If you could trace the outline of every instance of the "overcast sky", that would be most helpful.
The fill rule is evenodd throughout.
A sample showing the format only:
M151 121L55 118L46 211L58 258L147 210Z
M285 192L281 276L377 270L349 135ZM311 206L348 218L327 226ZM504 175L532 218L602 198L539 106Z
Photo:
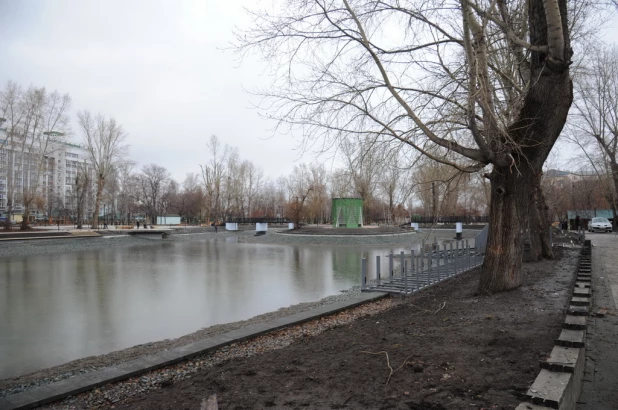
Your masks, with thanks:
M237 58L228 48L233 40L234 27L247 27L250 21L243 9L245 5L254 6L258 0L143 1L139 0L0 0L0 86L11 80L25 87L34 85L69 93L73 100L72 117L80 109L115 117L122 124L129 135L130 155L139 164L156 163L167 168L180 183L187 172L199 172L199 165L210 159L205 145L209 136L215 134L225 143L239 148L240 157L251 161L263 169L268 177L276 177L289 173L301 154L294 150L296 143L289 135L272 135L272 124L260 118L252 106L252 97L243 90L267 83L264 67L256 61L246 60L239 66ZM609 36L618 37L618 22L615 18L609 25ZM74 125L74 142L79 142L79 132ZM307 154L302 160L310 163L313 158Z
M87 110L115 117L129 134L130 156L140 164L155 163L165 166L180 183L187 172L199 172L199 164L209 160L206 143L209 136L215 134L225 143L239 148L241 158L252 161L272 177L289 173L300 156L290 136L280 135L272 137L272 124L260 118L251 103L252 97L242 90L265 84L264 67L249 59L239 66L237 57L229 49L234 26L248 26L249 19L241 6L255 2L240 0L153 1L121 0L90 1L70 0L0 0L0 78L1 87L10 79L25 87L35 85L70 94L73 100L72 116L78 110ZM81 139L78 130L74 125L75 141Z

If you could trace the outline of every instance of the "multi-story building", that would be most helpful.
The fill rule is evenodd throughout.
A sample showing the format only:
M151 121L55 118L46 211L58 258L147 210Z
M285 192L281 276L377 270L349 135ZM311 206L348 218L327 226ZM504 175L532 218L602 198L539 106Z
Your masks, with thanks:
M0 128L0 176L0 215L6 216L9 207L8 200L13 197L12 219L22 219L18 216L24 213L22 197L23 189L36 188L36 198L33 202L30 209L32 217L41 219L59 215L62 213L66 216L74 214L76 209L75 182L79 167L83 167L92 174L88 159L88 152L78 145L67 143L54 142L49 145L44 155L35 149L31 152L23 147L12 146L6 142L6 133ZM93 190L90 186L84 210L86 214L91 213L93 206Z
M595 178L597 175L588 175L584 173L575 174L569 171L565 171L553 169L551 169L544 173L544 178L551 180L554 185L561 186L565 186L570 185L576 182L581 181L587 178Z

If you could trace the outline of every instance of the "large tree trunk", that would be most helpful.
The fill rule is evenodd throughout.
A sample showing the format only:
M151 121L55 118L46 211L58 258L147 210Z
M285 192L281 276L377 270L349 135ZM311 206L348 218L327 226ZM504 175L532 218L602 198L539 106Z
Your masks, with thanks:
M12 196L9 191L9 195L7 195L7 208L6 219L4 227L5 230L11 230L11 220L13 208L13 203Z
M552 224L553 222L550 216L549 207L545 198L540 182L540 177L537 189L539 194L538 207L537 209L540 215L541 227L540 237L541 241L542 257L545 259L554 259L554 255L550 235L550 230L553 229Z
M482 268L478 291L482 293L494 293L518 287L521 283L520 272L523 254L524 230L529 227L531 202L534 194L535 178L542 173L542 166L563 128L573 97L569 68L572 53L568 29L566 0L558 0L559 16L562 22L563 41L556 43L555 20L557 10L543 7L552 1L528 1L529 15L530 43L534 45L550 45L554 57L551 61L545 53L531 52L530 67L530 78L534 79L526 93L518 118L508 129L508 137L502 141L506 147L512 146L517 147L510 152L513 164L506 166L495 166L491 174L490 228L486 255ZM548 19L552 22L552 37L548 38ZM546 9L554 14L546 16Z
M394 204L393 193L391 189L389 192L389 215L390 221L389 221L391 225L396 225L395 218L395 209Z
M528 224L528 213L532 188L531 180L520 175L507 167L495 167L490 176L491 186L490 222L487 249L478 290L481 293L494 293L518 287L521 282L520 274L524 245L524 232ZM528 169L527 175L532 171Z
M530 208L529 231L530 253L530 261L537 261L543 259L552 259L554 258L549 236L550 223L547 214L547 208L541 185L542 174L534 175L532 197L531 195L532 206Z
M20 229L23 230L27 230L29 229L29 225L30 207L32 203L34 198L32 197L28 194L24 194L24 202L23 200L24 211Z
M83 225L82 221L83 219L83 205L78 205L77 212L77 223L76 228L78 229L82 229Z

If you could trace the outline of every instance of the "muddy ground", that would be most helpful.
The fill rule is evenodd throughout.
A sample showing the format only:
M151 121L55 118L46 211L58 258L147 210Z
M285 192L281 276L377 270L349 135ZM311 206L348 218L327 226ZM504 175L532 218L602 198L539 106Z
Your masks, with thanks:
M524 264L523 287L513 291L491 296L475 296L478 272L471 272L406 299L405 303L377 315L363 317L350 324L325 331L314 337L302 338L286 348L242 359L230 360L202 370L189 379L165 385L159 389L116 405L115 409L199 409L202 399L216 393L220 409L416 409L514 409L538 373L538 363L547 357L560 331L571 286L574 280L578 249L557 249L558 260Z

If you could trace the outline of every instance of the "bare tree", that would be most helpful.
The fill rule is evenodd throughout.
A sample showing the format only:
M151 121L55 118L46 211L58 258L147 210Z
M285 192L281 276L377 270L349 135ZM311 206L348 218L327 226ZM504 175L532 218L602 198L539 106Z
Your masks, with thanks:
M96 190L94 211L93 218L93 228L98 227L99 210L102 198L103 189L107 179L111 174L116 163L125 157L128 147L125 143L127 136L121 125L117 123L115 119L106 117L100 114L95 117L88 111L83 111L78 113L78 122L82 132L86 149L96 177Z
M58 216L60 215L67 216L62 213L66 209L63 196L59 193L55 193L54 195L50 195L47 200L44 204L45 215L46 219L46 223L49 223L51 219L54 214ZM66 204L67 205L71 204Z
M243 189L244 203L246 203L246 215L251 218L255 210L255 204L259 199L260 192L263 187L263 171L259 168L249 161L245 160L241 165L243 170Z
M360 139L348 138L342 141L341 145L341 149L345 163L345 170L349 173L349 177L354 187L354 197L360 197L363 201L363 219L366 223L371 221L369 214L378 185L379 176L383 169L384 163L383 159L385 150L383 144L376 140L375 136L368 136Z
M440 215L455 215L459 198L463 177L461 173L449 166L431 161L427 159L420 160L412 179L416 185L418 196L423 206L425 214L436 218Z
M2 110L2 117L8 121L7 128L7 138L0 143L0 148L5 148L7 156L6 162L7 184L7 206L9 216L17 202L21 202L23 209L22 229L28 229L30 213L35 206L37 197L46 198L50 196L47 180L45 186L46 192L41 192L40 187L45 174L48 173L51 162L48 157L52 150L57 148L56 143L62 141L69 129L67 112L70 107L71 100L68 94L62 95L55 91L50 93L43 87L29 87L25 92L15 83L9 82L0 96L0 106Z
M224 219L230 216L239 217L244 216L243 187L244 169L243 169L237 147L230 147L226 145L226 155L224 155L222 186L221 187L221 214L216 220Z
M311 175L311 181L310 185L313 189L309 193L307 208L308 218L316 223L323 223L328 219L330 219L330 211L331 203L328 193L328 176L326 170L323 165L317 164L312 164L309 168Z
M351 176L347 170L341 169L336 169L332 171L330 178L330 187L331 197L335 198L339 198L352 197L356 195L353 184L351 180Z
M0 142L0 149L4 149L6 153L6 157L3 171L6 175L6 203L3 204L7 214L5 229L10 229L10 217L16 204L16 190L15 177L20 174L15 168L16 160L18 156L19 149L23 140L23 126L24 112L21 108L20 103L24 91L15 82L8 82L7 86L0 94L0 99L2 110L2 116L6 122L6 138Z
M158 201L156 208L157 210L157 216L165 216L169 214L172 209L178 204L177 200L179 196L179 190L177 182L170 178L169 178L163 186ZM158 223L155 216L152 223ZM182 208L179 210L183 213L179 216L183 216L184 212ZM164 218L163 220L165 225L165 218Z
M194 222L199 219L204 201L204 195L200 183L198 175L193 173L188 173L182 185L182 191L177 194L173 199L172 207L173 211L182 217L182 216L186 217L187 222Z
M28 185L24 184L22 198L22 202L24 206L24 216L22 222L22 229L28 228L30 210L33 202L39 193L40 183L44 173L50 171L50 165L52 161L48 156L55 149L58 142L64 141L69 129L68 113L71 103L71 97L67 94L62 95L55 91L49 94L44 88L35 89L31 88L25 94L26 114L26 139L30 140L28 150L30 158L30 169L23 176L28 179Z
M161 207L161 200L166 192L166 188L170 180L170 174L164 167L154 164L149 164L142 167L142 170L139 178L142 197L144 207L151 220L151 223L156 223L156 218L160 215Z
M85 161L79 163L73 188L76 202L76 221L78 230L83 228L84 214L84 210L87 197L92 185L91 170L89 164Z
M413 185L410 178L411 174L411 166L404 162L400 151L396 150L385 154L384 166L379 178L380 182L380 186L386 198L388 207L388 218L390 224L396 224L396 207L405 204L412 191Z
M277 182L267 180L264 185L263 194L260 198L260 202L259 206L261 214L268 217L283 218L286 200L286 194L284 188L285 184L280 184Z
M202 173L202 181L205 188L207 212L208 212L207 219L215 220L220 217L222 187L224 174L224 165L227 159L228 153L228 146L222 149L218 136L212 135L206 146L212 157L209 163L204 165L200 165Z
M122 223L131 223L130 213L135 211L136 207L136 199L139 190L137 185L136 176L133 171L135 163L131 161L123 161L118 164L117 170L118 178L118 185L119 185L117 198L118 204L118 210Z
M571 139L579 146L593 168L600 181L607 175L611 175L612 189L607 192L613 210L618 208L617 198L615 194L618 190L618 48L612 46L597 49L590 52L587 66L576 78L576 99L574 104L577 115L572 128ZM597 149L592 151L587 141L593 141ZM600 155L594 155L596 150Z
M295 166L291 175L287 178L288 200L288 206L291 217L294 223L295 229L299 229L301 226L301 221L305 215L305 203L309 195L313 189L311 175L311 173L306 164Z
M386 142L415 150L421 154L465 172L475 172L485 167L491 184L490 229L488 250L482 269L478 292L491 293L519 287L524 240L521 232L528 228L532 209L529 199L540 182L543 164L563 128L573 98L569 70L572 54L567 6L567 0L504 1L462 0L456 3L435 1L367 0L350 3L346 0L291 0L283 3L277 13L254 13L255 25L239 36L240 50L258 50L278 68L275 83L262 92L269 107L268 115L279 119L279 126L304 127L306 141L320 138L329 147L349 135L378 135Z

